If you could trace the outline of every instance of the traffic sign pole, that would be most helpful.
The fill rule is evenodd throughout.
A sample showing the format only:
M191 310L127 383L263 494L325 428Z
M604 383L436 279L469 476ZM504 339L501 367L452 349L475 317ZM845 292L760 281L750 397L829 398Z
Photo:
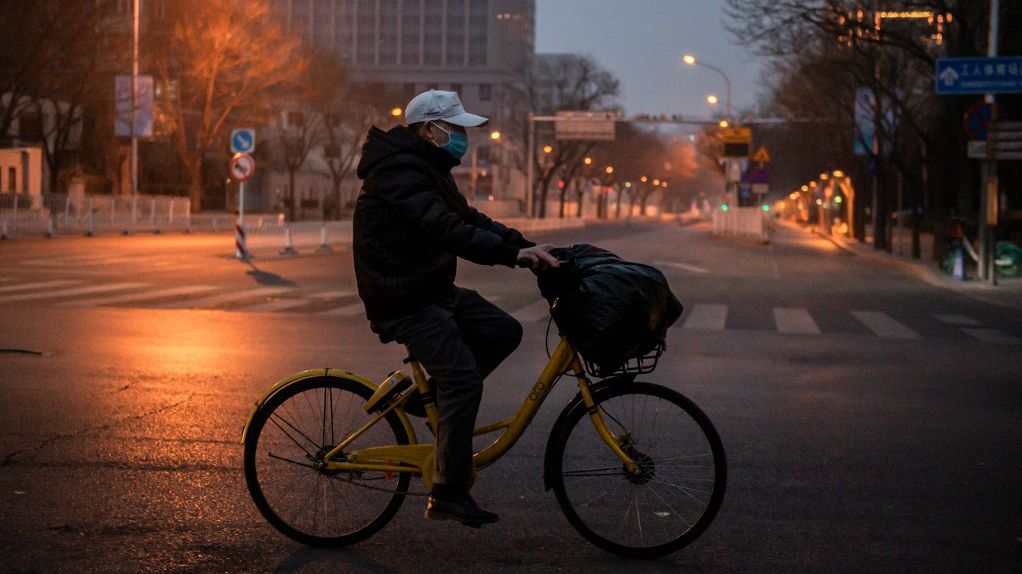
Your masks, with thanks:
M996 285L996 270L993 265L992 230L989 215L992 209L996 215L998 199L998 183L997 162L993 160L993 146L988 143L986 159L983 160L982 173L982 181L980 193L980 211L979 224L980 236L979 279L988 281L992 285ZM996 57L998 53L998 40L1000 0L990 0L990 14L988 34L988 57ZM992 108L991 119L996 125L997 117L997 110L995 104L995 97L993 93L986 93L984 99ZM992 225L997 225L995 219Z

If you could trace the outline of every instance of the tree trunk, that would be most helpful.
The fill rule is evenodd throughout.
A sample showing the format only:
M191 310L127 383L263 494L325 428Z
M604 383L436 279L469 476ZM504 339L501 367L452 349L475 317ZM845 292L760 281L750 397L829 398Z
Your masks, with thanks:
M341 219L341 215L343 210L342 193L342 187L340 179L336 178L333 180L334 188L335 204L334 219L337 220Z
M621 199L622 191L620 188L617 193L616 204L615 219L619 219L621 215L620 213L621 209Z
M293 223L296 219L296 197L294 180L295 182L295 169L289 167L289 184L287 200L288 221Z
M584 189L578 189L577 192L578 205L577 206L577 217L582 218L583 216L583 207Z
M559 218L562 219L565 217L565 205L567 190L567 185L562 189L560 191L560 198L559 209Z

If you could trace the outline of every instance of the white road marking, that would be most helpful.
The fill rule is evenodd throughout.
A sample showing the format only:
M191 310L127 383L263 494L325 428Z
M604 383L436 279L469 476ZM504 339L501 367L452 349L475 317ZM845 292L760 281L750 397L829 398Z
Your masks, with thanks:
M978 327L982 324L978 321L970 317L962 315L946 314L933 315L940 322L951 325L960 326Z
M776 325L779 332L787 334L797 334L820 335L820 330L806 309L800 308L774 308L773 312Z
M962 331L979 340L986 343L1003 344L1010 344L1015 345L1022 344L1022 339L1008 334L1001 330L997 329L969 328L963 328Z
M882 338L909 339L920 339L919 335L908 327L895 320L885 313L876 311L851 311L852 315L872 332Z
M217 288L213 286L185 286L166 289L156 291L104 297L72 301L63 303L59 306L72 307L85 307L124 303L131 303L182 295L190 295L209 291Z
M272 312L301 306L311 304L312 300L301 298L284 298L250 306L240 307L232 310L243 312Z
M97 285L67 290L62 290L39 293L32 293L0 297L0 303L51 298L63 298L81 295L114 291L143 287L148 285L144 283L113 283L115 284Z
M81 283L81 281L69 280L59 280L55 281L51 281L30 283L0 287L0 293L7 293L11 292L45 288L58 286Z
M328 310L317 314L321 316L354 316L364 312L365 308L363 302L359 301L358 302Z
M654 262L654 266L665 266L672 267L693 273L702 274L710 273L707 269L693 265L677 262L658 261Z
M344 291L334 290L332 291L317 292L310 295L308 295L312 298L317 299L328 299L341 298L353 296L358 294L352 291Z
M510 313L514 318L523 323L534 322L546 320L550 317L549 308L549 303L544 299L535 302L520 308Z
M157 306L154 308L172 309L195 308L206 308L221 304L248 298L273 295L288 291L288 288L273 287L275 288L262 288L239 290L234 290L216 295L193 300L177 301Z
M728 311L727 305L715 304L695 304L682 327L687 330L714 331L722 331L725 327Z

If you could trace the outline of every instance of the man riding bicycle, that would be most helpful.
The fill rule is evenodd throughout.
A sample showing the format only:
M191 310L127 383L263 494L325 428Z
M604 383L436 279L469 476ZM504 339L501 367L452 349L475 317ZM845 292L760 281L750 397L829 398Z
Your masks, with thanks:
M406 346L431 376L438 412L434 485L427 503L426 518L441 520L452 519L475 525L498 521L498 515L480 508L468 492L472 473L472 438L484 380L520 343L523 327L512 317L473 291L455 286L457 256L478 264L515 266L519 262L537 268L559 264L549 252L553 245L536 245L517 231L500 224L471 207L460 193L451 172L468 148L466 128L485 126L489 119L465 111L456 92L431 90L414 97L405 108L405 123L385 132L373 126L368 133L356 174L364 182L354 213L354 263L358 288L372 329L384 342L395 341Z

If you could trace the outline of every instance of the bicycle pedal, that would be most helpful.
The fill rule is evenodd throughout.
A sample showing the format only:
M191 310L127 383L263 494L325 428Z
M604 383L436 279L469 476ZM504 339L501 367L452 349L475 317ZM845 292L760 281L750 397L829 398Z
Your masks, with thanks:
M378 411L400 393L407 389L412 385L412 381L400 371L394 371L382 382L374 393L366 402L363 407L366 413L370 413Z

